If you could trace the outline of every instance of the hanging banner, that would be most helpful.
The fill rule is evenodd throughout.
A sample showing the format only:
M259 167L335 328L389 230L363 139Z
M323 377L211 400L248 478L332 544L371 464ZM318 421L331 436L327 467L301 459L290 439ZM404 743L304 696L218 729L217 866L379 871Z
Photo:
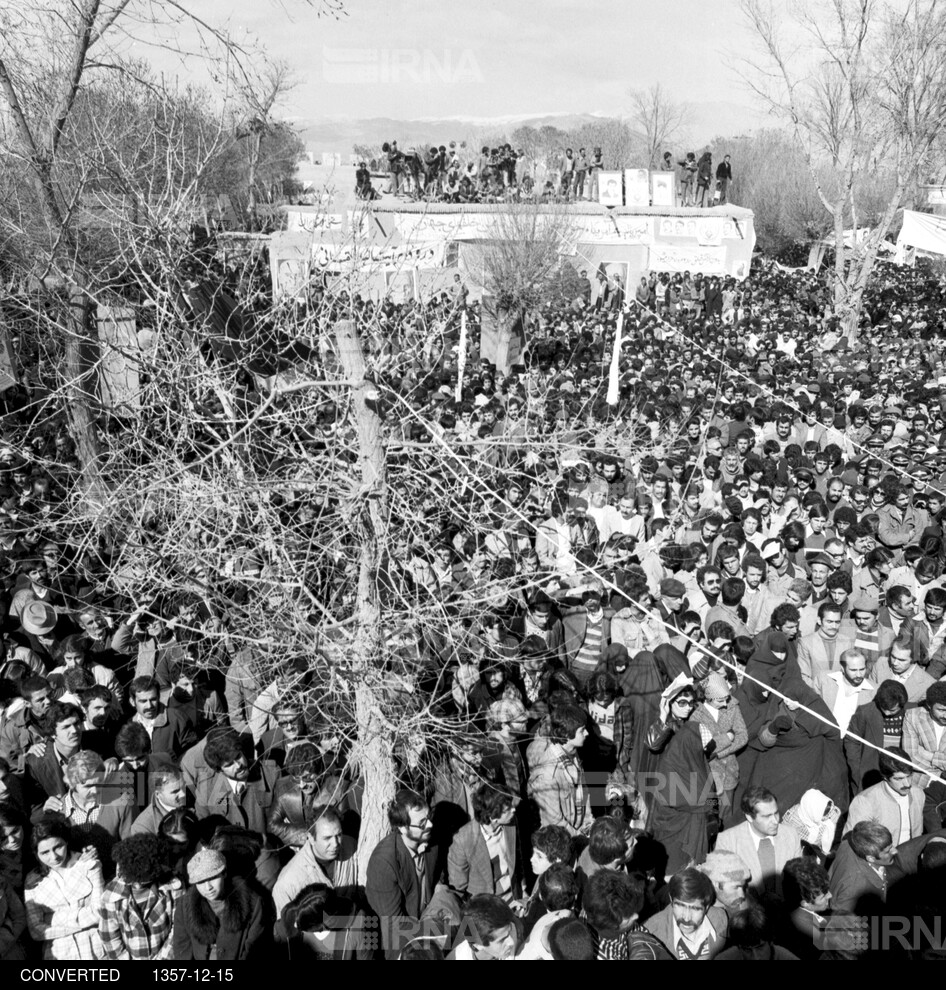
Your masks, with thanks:
M897 241L897 262L903 264L906 259L906 247L910 246L933 254L942 255L946 254L946 218L904 210L902 228Z
M631 207L646 208L650 206L651 200L650 174L648 169L633 169L629 168L624 170L625 196L625 205Z
M648 270L659 272L699 272L705 274L727 274L726 263L726 250L722 248L703 248L695 246L656 243L649 248Z
M345 226L345 215L341 213L329 213L319 207L306 207L289 207L285 208L287 219L287 230L291 232L312 232L320 230L329 230L342 231Z

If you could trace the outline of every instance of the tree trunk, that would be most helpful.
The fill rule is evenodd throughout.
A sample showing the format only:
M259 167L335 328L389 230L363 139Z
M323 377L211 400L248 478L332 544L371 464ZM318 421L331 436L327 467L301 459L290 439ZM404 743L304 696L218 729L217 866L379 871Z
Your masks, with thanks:
M353 755L362 773L364 792L358 851L360 874L364 881L371 852L389 831L386 809L395 792L394 752L396 729L384 716L378 692L372 681L373 665L381 646L381 612L376 579L384 538L386 517L385 458L380 418L367 404L370 383L366 381L364 355L352 321L344 320L334 326L339 356L347 378L352 382L352 400L358 434L361 489L358 496L362 504L358 506L360 547L358 591L356 606L356 635L350 651L356 683L357 740Z
M69 326L64 339L63 373L68 431L75 444L81 467L84 496L92 505L104 506L107 497L107 490L102 474L102 449L90 402L96 401L96 381L97 335L93 337L92 316L92 305L87 295L79 285L70 285L69 311Z

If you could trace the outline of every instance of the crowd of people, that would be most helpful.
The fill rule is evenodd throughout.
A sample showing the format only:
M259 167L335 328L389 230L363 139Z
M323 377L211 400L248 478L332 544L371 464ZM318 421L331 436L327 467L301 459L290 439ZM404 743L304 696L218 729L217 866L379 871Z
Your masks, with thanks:
M495 147L483 146L478 156L471 156L454 142L425 149L412 147L402 150L394 140L382 145L388 179L383 191L399 197L445 203L564 202L599 201L599 176L606 166L601 147L565 148L553 166L540 178L535 163L521 148L515 149L508 143ZM730 187L733 179L731 157L727 154L714 169L711 152L707 150L698 158L692 151L676 164L670 151L664 153L659 170L675 173L675 205L704 208L728 203ZM372 172L367 161L359 161L356 170L356 196L370 202L383 194L372 183Z
M387 831L359 868L364 779L310 675L325 657L268 670L247 644L231 649L207 633L207 602L185 590L138 609L94 573L81 544L54 526L64 481L45 465L70 462L66 443L38 436L7 395L4 521L4 649L0 685L0 958L61 960L430 959L728 959L861 958L883 950L935 958L943 947L914 933L939 931L946 865L946 538L942 527L946 473L946 365L942 279L884 266L871 284L858 337L841 336L826 278L770 268L737 285L688 273L646 276L637 295L607 306L591 284L538 314L521 362L506 376L476 357L483 316L463 291L422 304L337 300L339 311L354 312L377 383L391 457L420 468L430 498L397 520L376 579L382 603L411 601L424 621L400 630L414 680L401 692L448 732L418 761L399 748ZM353 427L337 404L314 427L329 450ZM241 561L241 573L264 573L262 550ZM900 922L900 941L863 920ZM464 325L470 354L458 353Z

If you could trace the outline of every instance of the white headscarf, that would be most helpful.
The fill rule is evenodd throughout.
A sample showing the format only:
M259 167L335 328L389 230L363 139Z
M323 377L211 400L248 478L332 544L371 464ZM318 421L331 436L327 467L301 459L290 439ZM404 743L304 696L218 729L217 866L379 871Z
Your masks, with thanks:
M827 854L831 849L840 815L840 811L826 795L817 789L810 789L803 794L799 803L789 810L784 817L785 821L796 829L803 840L818 847Z

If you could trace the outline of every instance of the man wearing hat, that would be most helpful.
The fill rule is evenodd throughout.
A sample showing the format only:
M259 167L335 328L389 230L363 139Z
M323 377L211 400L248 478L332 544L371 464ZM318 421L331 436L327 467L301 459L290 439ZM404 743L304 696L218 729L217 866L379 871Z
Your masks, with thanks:
M702 872L712 881L716 896L717 902L726 910L730 917L744 910L748 904L746 893L751 877L751 872L741 858L735 853L724 850L716 850L708 854L703 863L697 867Z
M851 600L850 614L851 620L843 625L843 630L854 636L854 646L867 657L868 669L874 671L879 658L887 653L895 635L892 628L879 622L880 603L876 594L861 590Z
M14 592L10 608L10 613L18 618L22 616L23 611L30 602L39 601L47 603L55 609L63 608L65 604L63 597L49 587L49 574L45 564L40 558L24 562L21 569L21 575L25 575L26 583L23 585L24 577L20 578L21 586Z
M657 604L657 610L663 622L673 631L679 631L683 614L687 611L687 605L686 588L682 582L675 578L669 577L660 581L659 586L660 598Z
M65 634L65 622L61 623L60 616L47 601L35 600L27 603L20 614L20 620L22 631L30 649L45 663L47 669L52 669L58 662L59 631Z
M804 575L801 569L791 562L782 542L778 537L770 537L763 542L760 555L767 565L766 576L766 585L771 594L779 599L784 599L793 581Z

